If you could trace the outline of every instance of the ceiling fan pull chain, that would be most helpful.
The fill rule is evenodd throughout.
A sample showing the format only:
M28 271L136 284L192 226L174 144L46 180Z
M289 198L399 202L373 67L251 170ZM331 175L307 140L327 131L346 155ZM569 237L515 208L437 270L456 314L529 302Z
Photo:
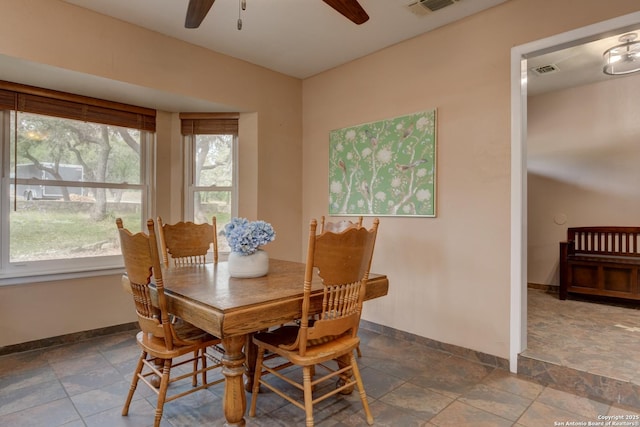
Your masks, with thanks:
M242 25L241 12L242 11L246 10L246 0L239 0L239 9L237 25L237 29L240 30L242 29Z

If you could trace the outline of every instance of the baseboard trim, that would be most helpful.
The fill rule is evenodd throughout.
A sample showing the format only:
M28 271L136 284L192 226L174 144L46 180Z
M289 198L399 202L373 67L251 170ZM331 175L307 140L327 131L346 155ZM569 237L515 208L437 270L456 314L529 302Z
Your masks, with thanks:
M77 342L96 337L108 335L120 332L140 329L137 322L128 323L102 328L84 331L47 338L1 347L0 348L0 356L15 353L28 351Z
M546 291L552 293L559 293L559 286L555 285L543 284L533 283L529 283L528 282L527 287L531 289L537 289Z
M509 370L509 363L508 359L503 358L451 344L444 343L439 341L423 337L407 332L399 330L365 320L361 320L359 329L363 329L378 333L382 335L407 341L421 344L433 349L445 352L462 358L505 370Z

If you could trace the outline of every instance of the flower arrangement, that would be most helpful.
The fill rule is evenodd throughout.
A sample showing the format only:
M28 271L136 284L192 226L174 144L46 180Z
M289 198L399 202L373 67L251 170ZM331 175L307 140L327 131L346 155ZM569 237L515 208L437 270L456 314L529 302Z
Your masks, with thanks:
M269 223L260 220L256 221L250 221L245 218L232 218L230 222L224 227L224 232L230 247L231 251L244 255L250 255L256 252L259 247L275 240L275 233L273 227Z

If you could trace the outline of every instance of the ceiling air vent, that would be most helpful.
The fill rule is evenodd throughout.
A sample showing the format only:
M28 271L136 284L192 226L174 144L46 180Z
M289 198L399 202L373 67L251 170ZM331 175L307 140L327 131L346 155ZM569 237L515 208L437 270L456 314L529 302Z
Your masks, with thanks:
M544 75L552 73L559 71L558 67L554 64L549 64L545 65L533 68L531 70L538 75Z
M419 0L414 2L413 2L407 6L411 12L417 15L425 15L434 12L443 8L454 4L461 0Z

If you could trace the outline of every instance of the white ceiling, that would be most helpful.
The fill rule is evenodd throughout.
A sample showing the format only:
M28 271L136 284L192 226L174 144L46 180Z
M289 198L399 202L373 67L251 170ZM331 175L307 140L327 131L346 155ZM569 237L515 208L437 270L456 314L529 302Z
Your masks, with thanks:
M198 29L185 29L184 24L188 0L64 0L69 3L149 29L298 78L306 78L329 69L504 2L508 0L460 0L435 12L421 16L413 13L407 6L418 0L359 0L371 18L361 26L352 23L321 0L246 0L247 6L241 15L243 23L242 30L238 31L239 0L217 0Z
M411 11L421 8L408 8L418 0L359 0L371 19L360 26L354 24L320 0L247 0L247 9L241 12L239 0L217 0L198 29L184 29L184 21L189 0L64 0L69 3L149 29L295 77L306 78L502 3L508 0L460 0L435 12L419 15ZM558 71L544 75L528 72L528 94L533 95L610 78L602 73L602 51L617 43L620 33L606 35L605 39L582 41L577 45L532 58L528 62L528 69L550 64L555 65ZM239 15L243 22L242 30L236 29Z
M571 46L561 47L554 47L552 51L533 56L527 60L528 77L527 82L529 95L535 95L551 91L563 89L615 78L623 78L627 76L609 76L603 73L603 52L607 49L621 43L619 39L620 35L632 32L640 33L640 25L628 28L622 28L610 34L601 35L592 40L579 40L571 43ZM533 69L552 64L557 71L543 74L535 73ZM628 76L636 76L636 73Z
M242 12L243 28L239 31L237 27L239 8L238 0L216 0L208 15L198 29L184 29L184 23L188 0L62 0L74 6L81 7L125 21L298 78L308 77L497 5L509 0L458 0L452 5L426 15L416 15L407 7L417 0L359 0L371 19L358 27L320 0L247 0L247 10ZM202 100L182 98L174 94L162 93L147 88L135 87L97 77L55 68L0 55L0 79L65 91L168 111L226 111L226 107ZM528 94L532 95L593 82L607 77L602 72L602 52L616 42L619 35L631 31L640 32L640 27L624 29L589 40L583 40L532 56L528 61L528 69L553 63L559 71L541 76L528 72Z

